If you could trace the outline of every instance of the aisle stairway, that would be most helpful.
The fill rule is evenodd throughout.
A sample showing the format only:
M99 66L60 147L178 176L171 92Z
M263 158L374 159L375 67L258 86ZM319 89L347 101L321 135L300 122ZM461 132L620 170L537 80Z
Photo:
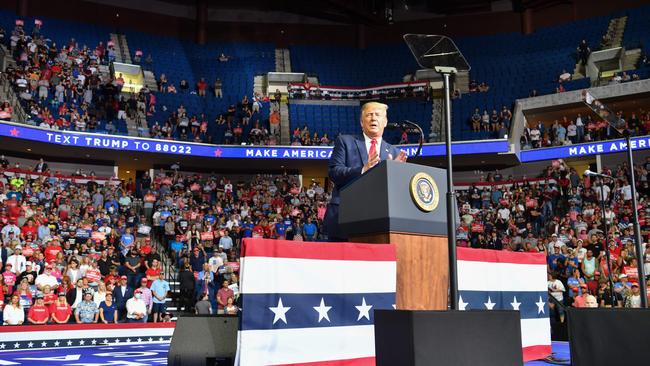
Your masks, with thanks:
M426 142L439 142L444 140L445 136L445 128L443 124L443 102L442 98L434 98L432 105L431 128L431 132L429 136L425 136Z
M637 69L637 66L642 55L642 50L639 48L635 48L637 49L626 50L622 66L622 70L625 71L633 70Z
M18 99L18 95L14 91L9 81L6 77L6 74L0 74L0 102L9 101L13 110L13 114L12 121L24 123L27 120L28 116L20 103ZM14 59L8 56L6 60L8 66L15 67L16 63Z
M627 16L612 18L609 23L606 31L602 38L598 49L601 50L615 48L622 46L623 39L627 22ZM572 80L577 80L585 77L585 68L577 61L572 76ZM623 71L631 69L623 67ZM626 59L627 57L627 51L626 53Z
M148 89L152 91L156 91L157 89L157 84L155 75L152 71L146 70L143 71L144 75L144 84Z
M109 38L113 41L116 55L115 56L115 61L125 63L131 64L132 62L127 39L125 34L119 34L111 33Z
M282 145L291 145L291 132L289 116L288 101L286 96L282 96L280 104L280 115L281 119L280 126L280 141Z
M283 48L275 48L275 58L276 72L291 72L291 60L290 53L289 49Z
M603 49L620 47L622 44L624 34L627 21L627 16L622 16L624 17L615 18L611 20L607 31L607 35L609 35L609 38L605 44L601 45Z

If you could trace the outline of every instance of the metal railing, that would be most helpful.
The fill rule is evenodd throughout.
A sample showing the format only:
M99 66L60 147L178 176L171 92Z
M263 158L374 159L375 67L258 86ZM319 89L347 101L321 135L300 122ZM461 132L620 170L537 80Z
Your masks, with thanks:
M3 93L6 97L10 104L13 110L13 116L12 120L16 122L24 123L27 119L27 115L10 82L8 78L6 73L0 73L0 87Z

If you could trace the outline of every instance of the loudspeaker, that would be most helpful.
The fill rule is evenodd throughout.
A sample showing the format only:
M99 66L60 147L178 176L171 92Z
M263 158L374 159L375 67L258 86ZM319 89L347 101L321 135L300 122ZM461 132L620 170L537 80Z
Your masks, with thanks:
M235 357L237 346L237 333L240 319L236 316L220 315L186 315L178 318L174 331L168 355L168 365L173 366L204 365L213 366L218 360L223 364L232 364Z
M648 364L650 358L650 347L647 347L650 336L650 310L646 309L603 308L583 309L569 308L567 317L569 332L569 341L571 357L571 364L575 366Z
M411 365L415 366L434 365L474 366L481 365L518 366L523 365L520 316L518 311L416 311L394 310L375 310L375 349L377 366Z

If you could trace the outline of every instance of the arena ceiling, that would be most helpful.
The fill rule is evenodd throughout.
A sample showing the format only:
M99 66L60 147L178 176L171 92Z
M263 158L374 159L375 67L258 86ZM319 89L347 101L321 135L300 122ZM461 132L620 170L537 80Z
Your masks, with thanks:
M163 13L180 17L194 18L198 6L206 6L209 13L208 20L220 20L224 17L240 21L249 21L253 19L259 21L260 17L267 17L269 22L281 22L282 18L289 22L379 25L383 25L395 22L405 22L447 16L509 11L522 11L528 8L536 10L560 4L570 3L574 0L321 0L315 1L293 0L250 0L246 1L230 0L142 0L135 2L124 0L84 0L89 2L148 11L154 13ZM170 8L164 9L166 3Z

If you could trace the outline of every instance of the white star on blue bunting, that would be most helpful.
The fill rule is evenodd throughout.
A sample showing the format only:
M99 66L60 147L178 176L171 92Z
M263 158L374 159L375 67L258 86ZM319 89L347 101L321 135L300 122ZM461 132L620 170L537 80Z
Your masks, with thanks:
M282 320L285 324L287 324L286 313L292 308L290 307L286 307L282 304L282 300L283 299L279 298L277 307L269 307L269 311L270 310L275 314L273 322L274 325L278 320Z
M319 319L318 317L318 320L319 324L322 320L322 319L326 319L329 323L330 321L328 313L332 306L326 306L324 300L324 298L321 298L321 301L319 306L312 307L318 312Z
M367 320L370 320L370 317L369 312L372 307L372 305L367 305L366 302L365 297L362 297L362 304L358 306L355 306L359 313L357 321L361 320L364 316Z

